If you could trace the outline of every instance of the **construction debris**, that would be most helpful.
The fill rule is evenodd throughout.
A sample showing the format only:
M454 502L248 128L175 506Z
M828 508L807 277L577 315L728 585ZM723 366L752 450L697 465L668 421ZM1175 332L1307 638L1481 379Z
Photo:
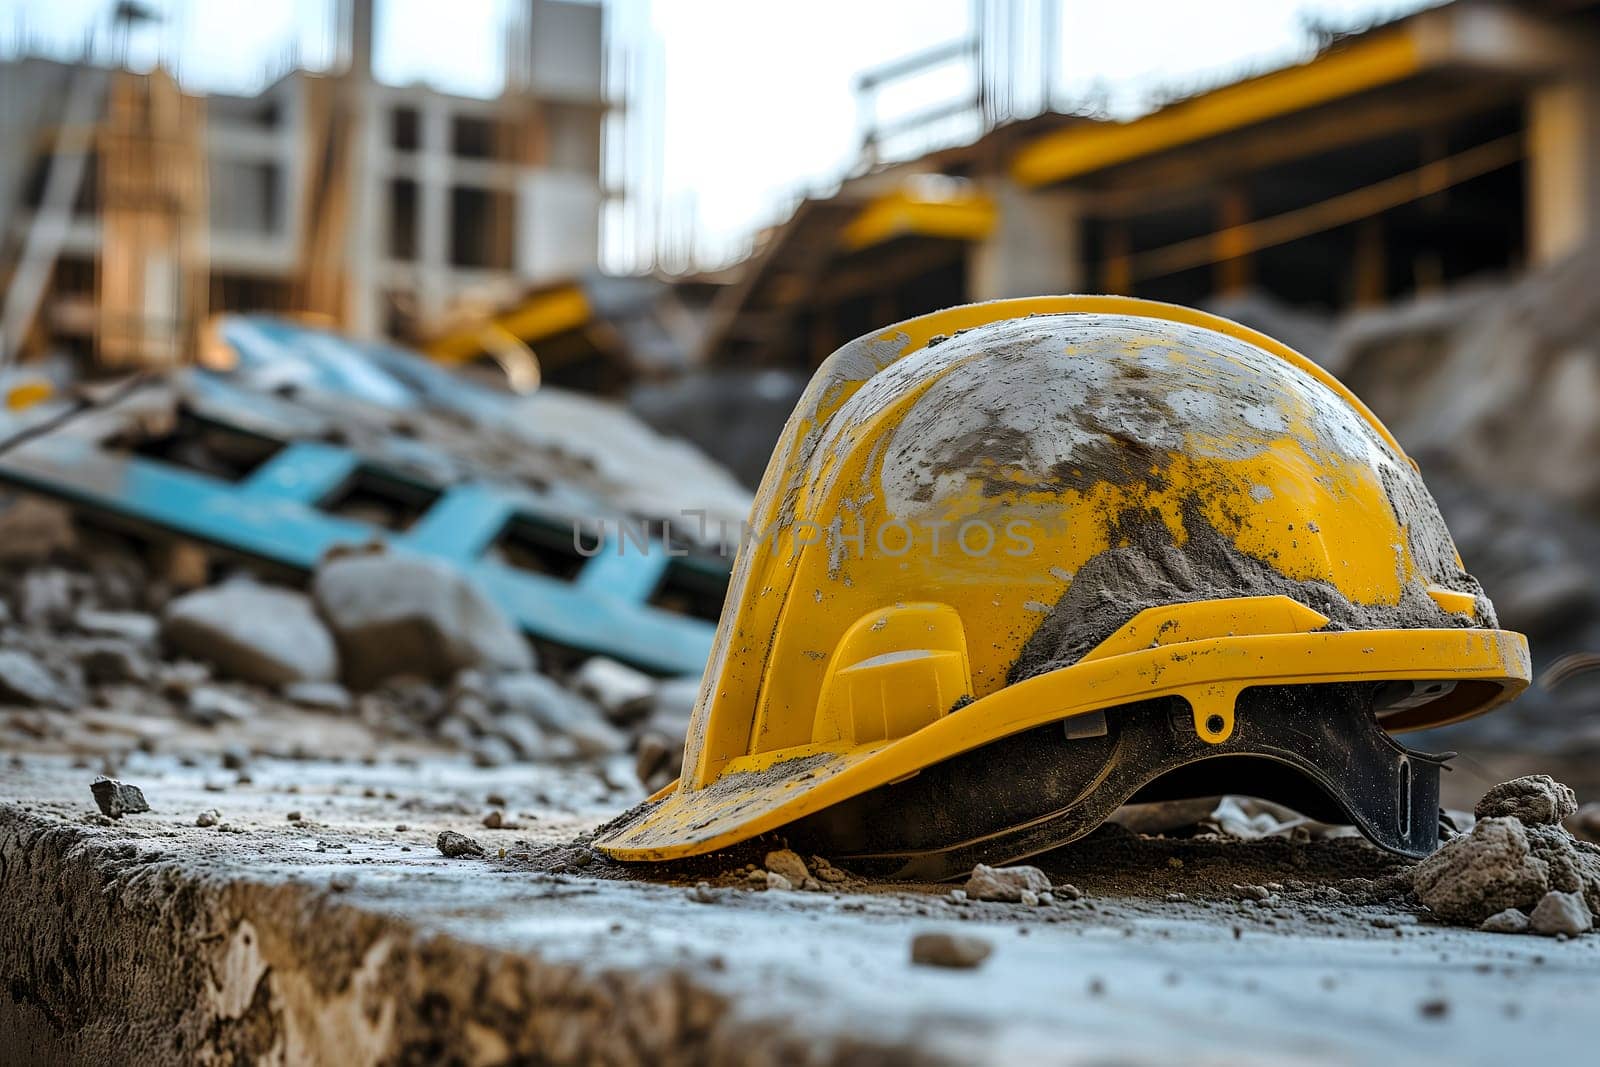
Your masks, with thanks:
M1529 916L1529 932L1542 935L1575 937L1593 929L1593 919L1584 895L1578 892L1564 892L1552 890L1542 897Z
M1033 896L1036 903L1039 894L1049 893L1051 886L1049 879L1038 867L1022 865L998 868L979 864L974 867L964 889L969 899L985 901L1022 902L1026 896Z
M484 849L477 841L463 834L446 830L438 835L436 845L440 853L447 858L475 857L480 858L485 855Z
M151 810L140 788L102 775L91 782L91 792L102 814L111 819L119 819L125 815L146 812Z
M73 705L77 698L70 688L58 680L33 656L21 651L6 649L0 651L0 702L13 703L29 706L66 708Z
M1476 810L1478 820L1469 833L1452 839L1416 866L1411 880L1418 899L1443 921L1510 932L1518 923L1504 914L1509 908L1528 915L1533 932L1563 932L1573 926L1589 927L1564 894L1574 894L1592 912L1600 908L1600 846L1577 840L1558 821L1576 809L1571 790L1544 775L1534 775L1499 784L1484 795ZM1531 917L1543 907L1540 919L1534 923Z
M237 580L214 588L198 590L171 601L162 621L162 638L175 652L208 662L224 675L266 686L285 686L301 683L324 683L336 680L339 673L338 649L308 597L294 591Z
M911 960L913 964L953 969L972 969L978 967L992 954L993 946L989 941L979 937L941 932L927 932L914 935L911 945Z
M455 570L437 561L379 552L335 556L318 569L312 586L317 608L330 627L340 649L346 683L363 690L398 675L443 681L465 668L527 672L535 665L529 647L502 613Z

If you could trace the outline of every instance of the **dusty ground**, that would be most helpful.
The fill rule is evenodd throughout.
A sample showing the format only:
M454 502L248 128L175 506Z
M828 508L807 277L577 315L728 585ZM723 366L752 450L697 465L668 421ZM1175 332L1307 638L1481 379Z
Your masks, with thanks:
M1587 1011L1600 993L1600 936L1562 942L1434 926L1403 892L1403 868L1355 840L1241 842L1150 839L1112 828L1047 863L1058 902L1043 906L951 901L947 887L843 882L816 893L755 890L736 861L646 874L612 866L573 839L639 796L623 768L473 767L460 758L373 763L252 757L242 769L133 751L115 770L144 789L153 810L105 826L89 796L98 761L33 753L0 766L0 904L9 995L0 998L0 1052L137 1059L327 1056L345 1062L506 1059L518 1054L568 1062L1017 1061L1426 1062L1578 1061L1592 1042ZM978 935L994 953L975 971L912 966L910 939L928 929ZM444 859L434 845L445 829L470 835L486 848L485 858ZM482 817L494 809L514 828L486 829ZM194 825L207 808L219 812L219 826Z

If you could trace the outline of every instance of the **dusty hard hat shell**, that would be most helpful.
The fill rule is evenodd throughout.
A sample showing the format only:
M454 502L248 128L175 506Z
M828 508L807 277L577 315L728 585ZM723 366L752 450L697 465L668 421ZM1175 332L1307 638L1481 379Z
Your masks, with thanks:
M1485 684L1409 708L1395 726L1414 727L1476 714L1526 683L1526 645L1497 629L1491 606L1466 572L1415 467L1373 415L1319 367L1269 338L1200 312L1120 298L1043 298L951 309L851 343L824 363L786 428L756 502L688 738L683 782L671 796L600 841L615 854L639 859L704 850L993 739L1021 728L1027 715L1067 717L1065 698L1042 701L1074 672L1073 692L1114 659L1097 706L1172 690L1192 704L1202 739L1220 743L1232 732L1233 698L1250 679L1287 678L1262 641L1292 633L1311 652L1293 680L1467 676ZM1387 649L1330 640L1333 636L1411 634ZM1151 669L1138 655L1184 641L1184 653ZM1196 652L1218 641L1216 656L1255 656L1223 669ZM1034 695L1032 713L1013 709L1021 688ZM1431 633L1425 653L1405 644Z

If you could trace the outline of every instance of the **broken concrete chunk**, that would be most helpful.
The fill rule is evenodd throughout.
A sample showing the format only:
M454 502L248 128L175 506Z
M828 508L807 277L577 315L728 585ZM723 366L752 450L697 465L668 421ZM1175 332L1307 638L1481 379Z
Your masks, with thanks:
M698 699L701 678L697 675L663 679L657 682L651 705L651 717L653 721L682 723L685 729ZM686 732L680 728L679 733Z
M146 812L151 810L140 788L102 775L91 782L91 791L102 814L113 819L118 819L127 814Z
M446 830L439 834L436 844L441 854L448 858L483 857L485 852L482 846L472 838L456 832Z
M142 646L153 646L159 635L160 623L153 615L132 611L107 611L84 609L75 614L72 621L75 628L88 635L124 640Z
M501 676L494 681L493 701L500 713L522 715L532 720L547 732L570 738L583 755L604 755L622 751L627 743L625 737L605 720L598 708L586 699L566 689L549 677L532 671L524 671Z
M333 557L320 567L312 584L316 603L336 638L348 684L365 690L394 675L413 675L441 681L467 667L526 672L535 666L531 648L503 613L452 567L434 560L381 553Z
M1600 842L1600 802L1590 802L1582 805L1566 822L1568 829L1578 837L1591 842Z
M32 655L16 649L0 650L0 703L33 707L72 708L77 702L76 693L60 682Z
M339 684L331 681L301 681L288 684L280 691L285 700L303 708L334 713L344 713L350 711L352 700L349 691Z
M264 685L279 686L299 682L328 682L338 675L338 656L332 637L315 612L309 598L295 591L240 581L191 593L169 603L164 616L162 634L167 644L176 651L214 665L223 674Z
M849 877L846 872L833 866L826 860L820 857L813 856L813 867L816 872L815 877L824 883L837 884L846 881Z
M623 723L633 720L649 709L655 695L656 683L650 676L607 657L595 656L585 661L572 678L572 689L597 704L612 722Z
M14 604L17 616L28 625L43 627L65 625L71 618L75 601L72 574L58 568L36 568L25 573L16 590Z
M965 891L969 899L1019 903L1025 890L1036 894L1049 891L1051 887L1048 877L1037 867L1023 865L999 868L978 864L974 869L965 887Z
M57 553L69 551L75 546L77 538L69 512L61 506L31 497L20 497L0 508L0 564L21 565L44 562Z
M149 661L129 644L116 640L98 640L85 646L79 657L79 664L87 681L92 684L98 685L148 682L152 674Z
M1522 776L1496 785L1486 792L1476 805L1475 814L1478 819L1513 816L1526 825L1554 825L1577 811L1576 795L1571 788L1544 774Z
M992 952L992 946L988 941L978 937L938 932L926 932L915 935L911 944L911 960L913 964L955 969L973 969L983 963Z
M1481 923L1479 928L1486 932L1513 934L1526 933L1529 927L1529 917L1517 909L1509 908L1492 915Z
M530 760L545 758L557 758L562 754L557 746L553 745L538 725L528 718L513 714L492 717L492 733L508 745L519 759Z
M1528 929L1533 933L1548 936L1564 935L1574 937L1587 932L1593 928L1593 917L1581 893L1552 891L1542 897L1529 916Z
M765 887L769 890L789 891L795 888L796 884L783 875L772 871L766 871L765 876Z
M792 850L784 849L767 852L763 866L769 871L780 875L796 886L803 884L811 875L803 859Z
M1480 820L1468 834L1452 839L1412 869L1413 890L1424 905L1445 921L1475 925L1508 908L1530 910L1548 889L1549 864L1531 854L1528 836L1517 818L1491 817Z
M195 825L202 828L216 826L221 820L220 812L216 809L208 809L197 814Z
M635 747L635 775L651 794L663 788L678 776L678 770L681 765L681 750L677 750L677 760L674 759L675 746L662 735L652 732L645 732L638 737Z
M253 717L256 709L250 701L218 687L209 685L198 685L188 692L181 707L181 714L188 720L204 726L214 726L225 723L243 721Z

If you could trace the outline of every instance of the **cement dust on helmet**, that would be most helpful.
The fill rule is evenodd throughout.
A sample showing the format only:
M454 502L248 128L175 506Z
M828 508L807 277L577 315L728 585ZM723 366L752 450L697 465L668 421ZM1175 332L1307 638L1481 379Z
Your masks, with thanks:
M1530 674L1524 637L1498 629L1492 607L1463 565L1415 466L1374 416L1338 382L1295 351L1235 323L1179 307L1116 297L1057 297L963 306L905 322L844 346L821 366L784 429L759 491L689 730L682 779L602 831L595 844L618 860L665 860L708 852L778 828L793 843L900 875L935 878L1048 850L1088 832L1124 801L1229 792L1259 795L1356 825L1379 846L1417 856L1436 845L1439 758L1405 750L1389 734L1477 715L1521 692Z

